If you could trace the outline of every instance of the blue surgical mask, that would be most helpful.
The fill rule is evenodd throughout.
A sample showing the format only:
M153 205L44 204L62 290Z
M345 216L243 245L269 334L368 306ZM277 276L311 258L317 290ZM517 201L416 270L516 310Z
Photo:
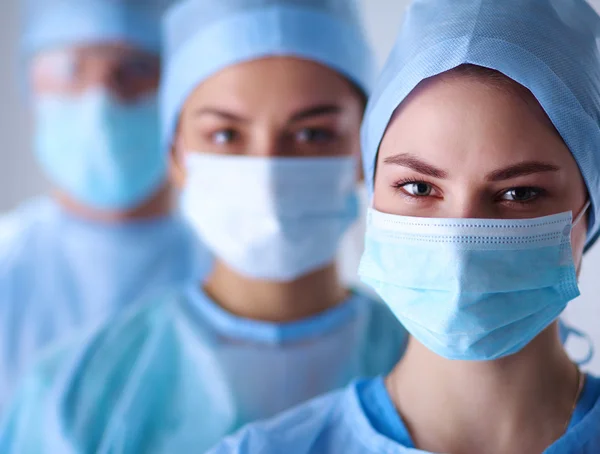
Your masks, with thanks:
M513 354L521 350L558 317L570 301L579 295L576 273L571 248L572 217L570 212L541 218L525 220L454 219L417 218L392 215L370 210L366 236L366 245L359 272L363 281L372 287L389 306L411 335L432 351L445 358L459 360L492 360ZM581 219L586 207L575 222Z
M47 175L61 190L80 201L94 207L104 209L121 209L134 207L152 195L164 181L166 170L166 159L160 148L157 101L155 95L131 104L122 103L112 98L110 94L102 90L94 90L78 96L54 95L39 95L34 102L36 125L35 148L37 159Z
M290 281L334 262L341 238L358 216L358 203L356 177L356 161L353 157L283 158L215 155L190 151L186 153L187 180L182 195L182 210L209 249L221 260L239 273L250 278L280 281Z

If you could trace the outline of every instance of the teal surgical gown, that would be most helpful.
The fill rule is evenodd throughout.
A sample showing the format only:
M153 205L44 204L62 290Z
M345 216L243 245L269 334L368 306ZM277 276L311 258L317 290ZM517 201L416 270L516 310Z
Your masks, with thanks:
M27 203L15 211L0 218L0 411L10 397L23 372L39 351L56 342L65 341L77 330L100 321L104 316L120 310L152 290L199 278L201 257L193 233L179 217L172 216L150 221L140 221L117 224L104 224L85 221L67 214L50 199L39 199Z
M320 397L287 412L272 420L250 425L233 436L222 441L208 454L366 454L433 454L415 448L408 430L396 411L382 379L382 377L355 382L345 389ZM600 378L589 377L566 434L545 450L543 454L600 454Z
M223 310L194 286L177 292L157 296L136 306L85 336L77 347L50 352L36 366L26 380L0 429L0 452L17 454L69 452L86 453L158 453L203 452L225 436L248 422L266 418L318 395L345 386L357 377L378 375L390 371L405 349L406 333L385 305L356 292L339 305L317 316L296 322L280 324L241 319Z

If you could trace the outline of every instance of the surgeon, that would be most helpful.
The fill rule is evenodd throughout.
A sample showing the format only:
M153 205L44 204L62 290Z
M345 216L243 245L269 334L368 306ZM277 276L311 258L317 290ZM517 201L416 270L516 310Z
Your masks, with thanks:
M25 7L22 52L23 68L28 80L23 83L34 119L34 147L36 159L54 187L50 196L28 202L0 220L0 411L10 396L24 369L40 349L68 338L74 330L100 321L104 316L120 310L152 289L197 279L198 255L192 230L174 212L174 189L167 182L167 161L161 151L157 99L160 70L160 16L171 1L41 0L29 0Z
M406 341L406 333L386 306L341 284L334 264L340 239L357 218L359 130L373 69L373 58L362 31L357 4L332 0L188 0L172 8L165 17L166 57L161 89L164 148L172 156L173 170L183 188L181 208L215 258L214 269L207 279L180 291L157 296L92 332L75 351L59 351L44 358L29 377L0 431L0 452L203 452L227 434L246 423L270 416L315 396L342 387L359 376L375 376L389 372L400 356Z
M557 317L578 294L577 276L584 251L592 246L600 233L600 56L598 49L600 18L584 0L415 0L410 8L394 50L372 96L362 129L364 166L373 195L360 274L376 290L411 334L405 356L389 376L355 382L346 389L310 402L271 421L250 426L212 450L211 454L236 453L451 453L455 454L508 453L586 454L600 452L600 379L584 373L568 358L560 342Z

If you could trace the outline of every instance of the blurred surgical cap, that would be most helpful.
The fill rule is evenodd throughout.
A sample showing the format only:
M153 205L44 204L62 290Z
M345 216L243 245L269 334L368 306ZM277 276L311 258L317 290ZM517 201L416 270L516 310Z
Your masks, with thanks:
M378 81L368 107L362 130L362 152L368 186L372 192L376 157L383 135L396 108L421 81L464 64L473 64L499 71L530 90L544 109L574 156L584 177L593 205L591 213L588 237L588 248L596 239L600 231L600 58L598 43L600 36L600 18L584 0L415 0L409 9L394 48Z
M170 146L182 106L195 87L212 75L227 67L243 62L271 56L293 56L321 63L339 72L360 87L365 93L369 93L374 76L375 68L374 58L361 25L359 8L356 0L187 0L174 7L167 13L164 25L165 63L161 89L163 140L165 147Z
M23 12L24 29L22 39L23 51L27 57L39 51L57 47L122 41L153 53L159 52L161 44L160 35L161 15L176 0L20 0L24 3Z

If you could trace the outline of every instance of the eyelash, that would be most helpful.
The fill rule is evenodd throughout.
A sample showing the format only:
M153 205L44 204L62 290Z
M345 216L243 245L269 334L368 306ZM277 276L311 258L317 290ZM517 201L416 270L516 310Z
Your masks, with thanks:
M500 203L507 205L517 206L515 205L524 206L534 203L544 196L548 194L548 191L542 188L529 186L524 186L520 187L515 187L509 188L498 193L496 196ZM531 198L525 201L511 200L502 200L502 196L512 191L518 190L519 189L523 189L532 191L536 194Z
M434 190L439 192L436 186L431 183L421 179L411 178L406 178L396 182L392 185L395 191L402 196L414 201L415 200L423 201L431 196L415 196L411 194L404 190L404 186L411 184L425 184L429 186Z
M496 194L495 199L503 204L517 206L515 205L524 206L535 202L540 198L547 195L548 191L542 188L536 187L523 186L521 187L513 187L503 190ZM431 196L415 196L404 190L404 186L411 184L425 184L431 187L435 191L439 192L436 186L425 180L413 178L406 178L396 182L392 185L393 189L402 196L414 201L420 199L424 200ZM524 189L532 191L536 193L535 196L528 200L523 201L513 200L501 200L502 196L512 191L518 190L519 189Z

